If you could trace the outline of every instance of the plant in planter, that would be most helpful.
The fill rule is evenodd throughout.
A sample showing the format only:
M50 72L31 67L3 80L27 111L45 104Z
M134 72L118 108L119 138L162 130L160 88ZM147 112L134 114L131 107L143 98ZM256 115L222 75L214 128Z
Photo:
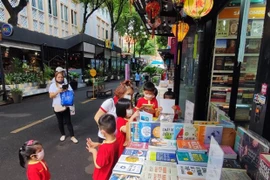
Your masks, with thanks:
M79 74L75 72L69 72L70 80L70 85L74 91L75 90L78 88L78 82Z
M14 103L21 103L22 101L22 96L23 92L22 89L20 89L16 87L17 88L13 88L10 90L12 97Z
M40 80L39 84L40 82L39 87L42 88L46 88L47 84L46 81L51 80L52 77L54 72L53 69L52 69L48 66L45 64L43 64L44 68L42 72L41 70L40 76Z

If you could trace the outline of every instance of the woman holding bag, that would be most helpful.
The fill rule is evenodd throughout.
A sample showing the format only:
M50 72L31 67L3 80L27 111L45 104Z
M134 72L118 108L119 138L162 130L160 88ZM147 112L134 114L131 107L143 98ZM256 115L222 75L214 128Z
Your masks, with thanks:
M60 137L60 141L64 141L66 138L64 126L64 121L65 121L70 134L71 140L74 144L78 143L78 140L74 137L74 133L73 126L71 122L71 118L70 111L69 107L62 106L61 104L61 100L60 93L61 93L67 90L72 91L73 91L70 85L64 85L64 77L62 72L56 72L55 75L55 82L50 85L49 92L49 97L53 99L52 106L53 108L58 121L58 126L62 136Z

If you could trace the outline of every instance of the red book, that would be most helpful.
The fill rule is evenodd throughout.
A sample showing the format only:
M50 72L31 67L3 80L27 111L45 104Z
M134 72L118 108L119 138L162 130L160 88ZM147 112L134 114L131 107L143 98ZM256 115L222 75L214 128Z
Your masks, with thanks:
M148 143L142 142L130 142L126 147L126 149L135 149L144 150L148 150Z
M177 142L177 147L178 151L188 151L199 152L206 153L207 152L207 148L206 148L203 143L202 145L199 141L195 140L184 140L178 139Z
M260 154L260 159L258 173L258 177L255 179L260 180L270 180L270 154Z

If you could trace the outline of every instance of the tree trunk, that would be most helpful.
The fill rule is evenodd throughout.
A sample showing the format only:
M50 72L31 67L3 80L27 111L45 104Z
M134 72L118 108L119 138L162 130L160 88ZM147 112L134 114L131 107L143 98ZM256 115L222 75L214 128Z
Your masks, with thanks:
M18 13L17 13L13 11L10 15L10 18L8 19L8 23L12 25L13 26L17 26L18 24Z
M82 28L80 32L81 34L85 33L86 25L87 22L84 21L82 25Z
M114 37L114 27L115 26L111 25L111 38L110 38L113 43Z
M130 41L128 41L128 53L130 53Z

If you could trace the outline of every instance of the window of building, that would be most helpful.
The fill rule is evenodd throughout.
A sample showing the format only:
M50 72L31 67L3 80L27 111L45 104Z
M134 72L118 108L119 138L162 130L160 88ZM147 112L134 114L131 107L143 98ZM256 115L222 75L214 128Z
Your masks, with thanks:
M41 0L32 0L32 7L34 7L38 9L43 11L43 1Z
M99 39L100 37L100 25L97 25L97 35Z
M106 30L106 35L105 39L109 39L108 30Z
M68 7L65 5L61 4L61 19L67 22L68 20Z
M104 39L105 35L105 30L103 26L102 28L102 39Z
M54 16L57 16L57 0L48 0L48 4L49 8L48 6L49 14L51 14Z
M77 12L73 10L71 10L71 22L73 25L77 25Z

